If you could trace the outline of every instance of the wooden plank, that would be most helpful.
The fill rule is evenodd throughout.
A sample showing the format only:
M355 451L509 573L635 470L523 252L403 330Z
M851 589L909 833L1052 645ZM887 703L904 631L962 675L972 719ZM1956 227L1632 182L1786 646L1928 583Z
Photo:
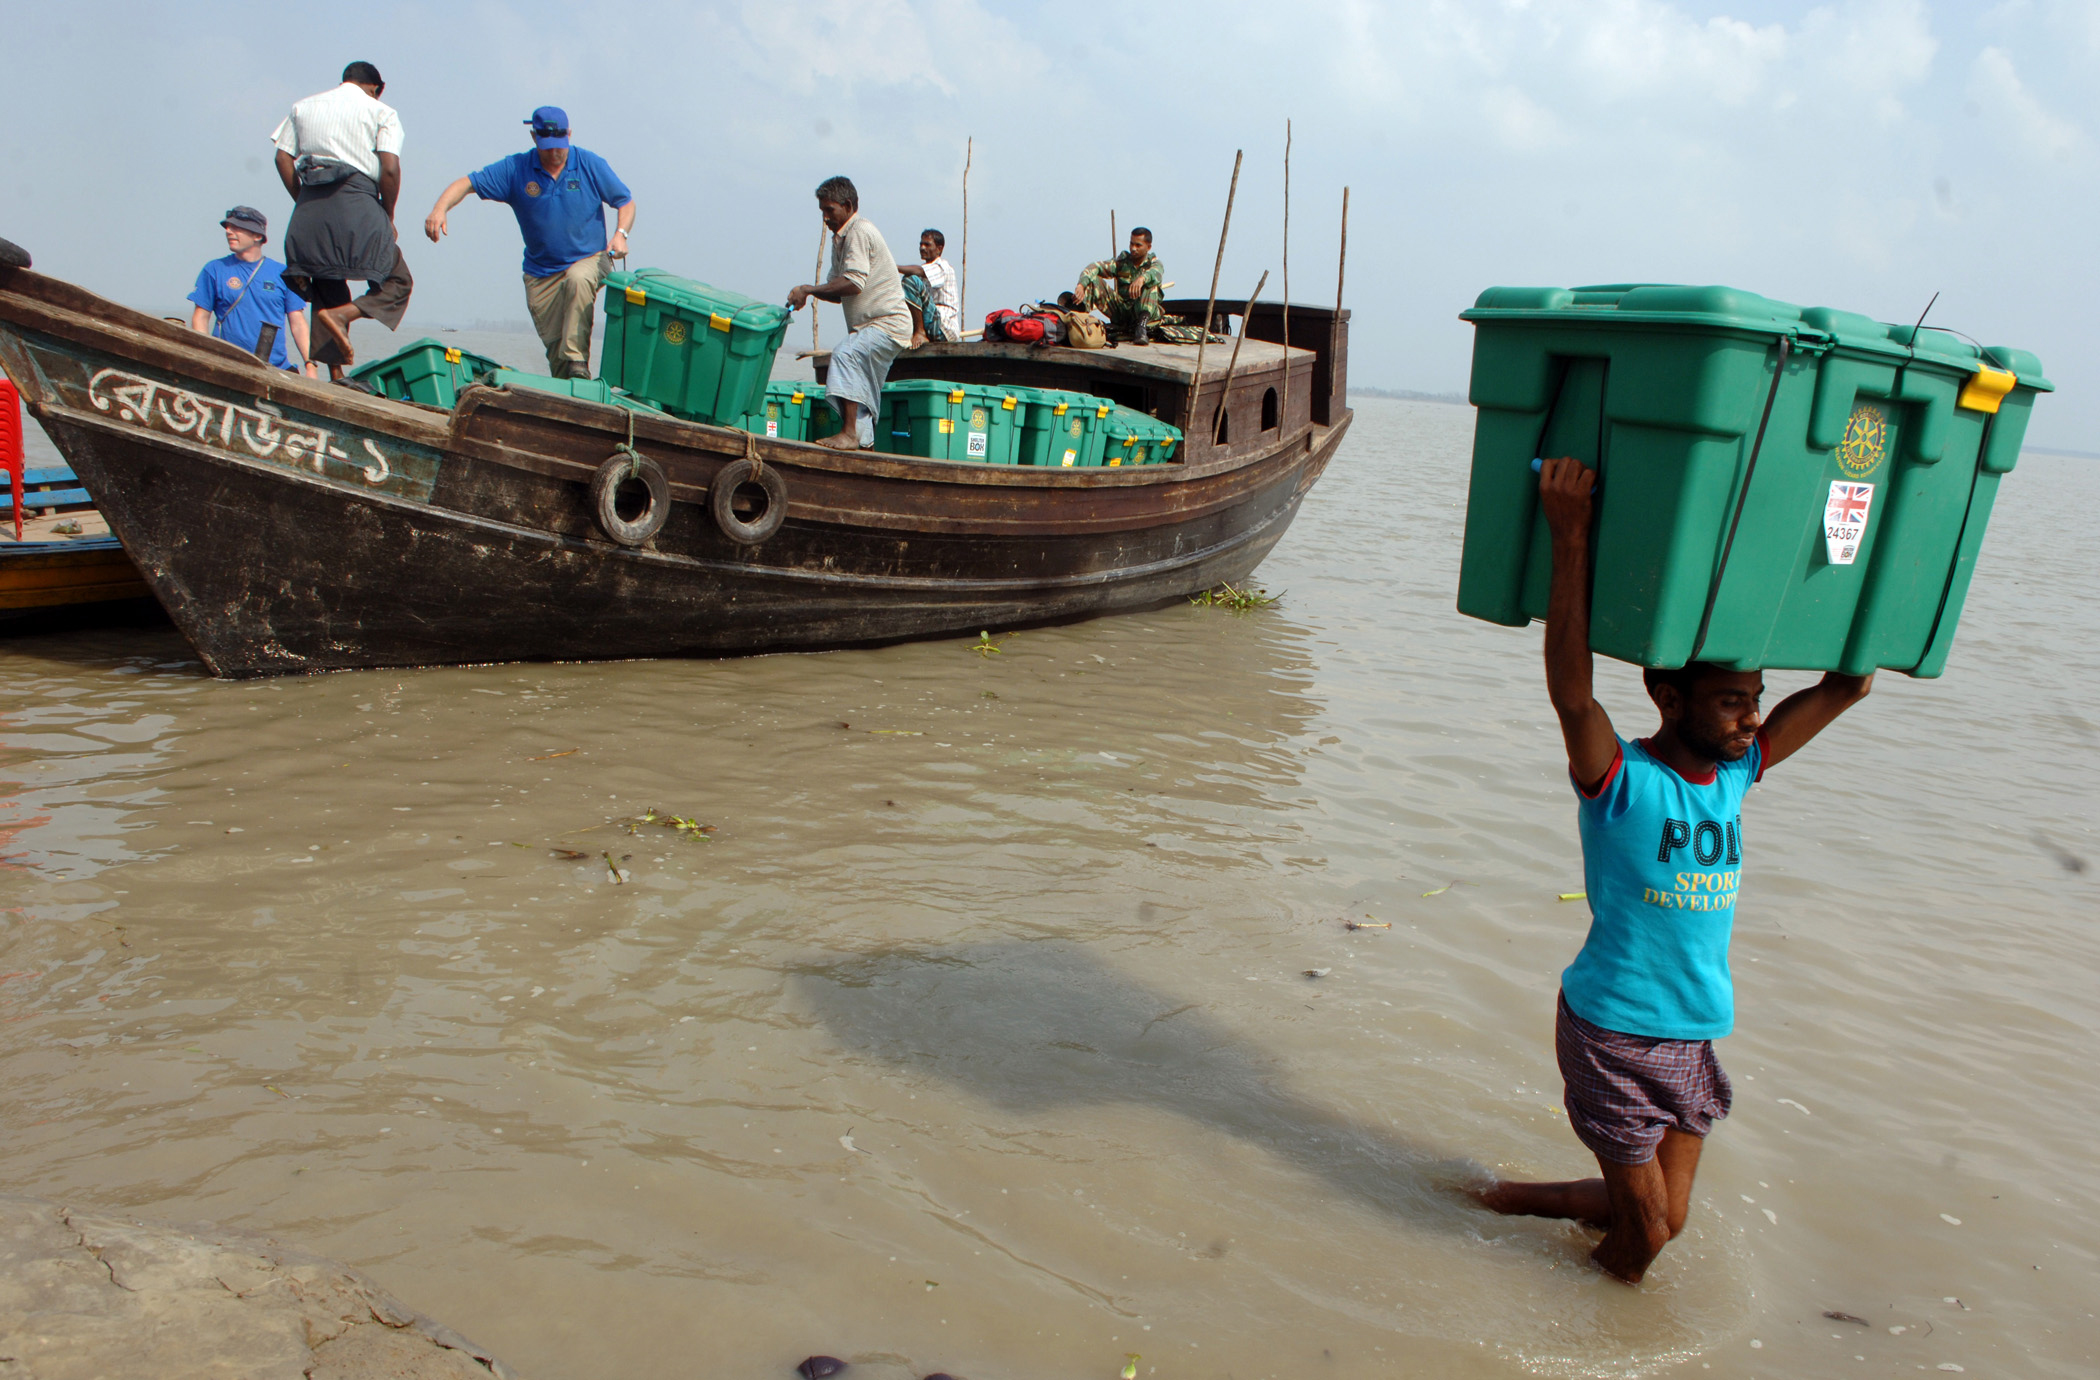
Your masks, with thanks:
M54 507L77 504L90 504L92 500L84 488L57 490L25 490L23 497L23 509ZM0 490L0 512L11 512L13 508L12 491Z

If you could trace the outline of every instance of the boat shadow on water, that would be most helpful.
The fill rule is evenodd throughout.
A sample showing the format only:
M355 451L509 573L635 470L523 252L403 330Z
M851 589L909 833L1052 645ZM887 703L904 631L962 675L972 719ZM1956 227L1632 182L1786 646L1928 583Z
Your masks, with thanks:
M841 1045L888 1065L934 1075L1011 1115L1030 1118L1076 1107L1124 1103L1175 1114L1254 1146L1322 1180L1349 1199L1417 1227L1474 1233L1483 1222L1458 1196L1461 1187L1482 1177L1479 1165L1393 1131L1364 1125L1288 1090L1272 1059L1194 1004L1176 999L1107 966L1080 946L1054 941L1002 941L881 952L800 966L791 973L791 987Z

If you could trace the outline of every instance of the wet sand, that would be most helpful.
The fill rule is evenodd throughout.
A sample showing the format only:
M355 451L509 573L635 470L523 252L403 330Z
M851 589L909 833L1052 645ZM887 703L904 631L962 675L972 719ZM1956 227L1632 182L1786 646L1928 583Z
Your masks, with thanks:
M862 1375L1108 1376L1136 1351L1142 1375L1869 1375L1960 1365L1970 1374L2089 1375L2099 1344L2092 1068L2100 1054L2100 797L2086 764L2100 733L2090 464L2030 455L2005 486L1946 678L1884 678L1871 701L1752 794L1736 955L1740 1030L1720 1047L1739 1097L1703 1160L1692 1225L1638 1292L1598 1279L1577 1228L1487 1217L1451 1190L1477 1172L1572 1176L1587 1166L1561 1115L1550 1038L1554 988L1586 925L1572 806L1531 633L1487 627L1452 612L1470 412L1375 399L1261 578L1284 602L1248 617L1197 607L1009 636L987 657L961 642L730 662L474 668L237 684L207 681L169 629L0 641L0 998L0 1136L13 1192L263 1232L353 1264L533 1375L782 1374L812 1351L847 1357ZM1650 728L1635 672L1610 667L1601 691L1627 733ZM706 837L629 821L650 807L714 827ZM1810 678L1773 673L1773 699Z

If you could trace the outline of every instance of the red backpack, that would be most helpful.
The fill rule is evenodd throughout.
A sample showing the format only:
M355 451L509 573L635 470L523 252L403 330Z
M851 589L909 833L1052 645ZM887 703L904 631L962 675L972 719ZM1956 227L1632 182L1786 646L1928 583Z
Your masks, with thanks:
M1007 339L1007 323L1020 320L1020 313L1011 309L1000 309L989 313L985 319L983 338L988 341Z
M1041 343L1045 338L1045 325L1042 319L1033 315L1017 315L1004 323L1004 335L1007 340L1017 343Z

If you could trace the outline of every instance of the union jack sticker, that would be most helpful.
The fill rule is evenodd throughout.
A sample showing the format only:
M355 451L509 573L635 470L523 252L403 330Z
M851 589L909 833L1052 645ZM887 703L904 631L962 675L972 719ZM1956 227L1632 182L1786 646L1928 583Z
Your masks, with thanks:
M1827 560L1830 565L1849 565L1854 564L1862 544L1869 517L1875 485L1845 480L1833 480L1830 485L1824 521Z

